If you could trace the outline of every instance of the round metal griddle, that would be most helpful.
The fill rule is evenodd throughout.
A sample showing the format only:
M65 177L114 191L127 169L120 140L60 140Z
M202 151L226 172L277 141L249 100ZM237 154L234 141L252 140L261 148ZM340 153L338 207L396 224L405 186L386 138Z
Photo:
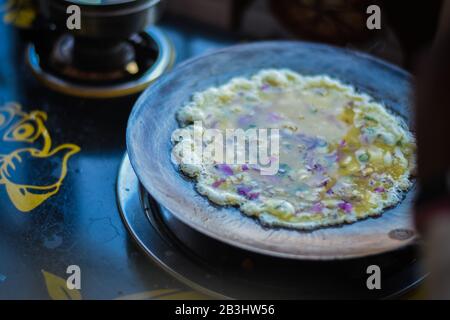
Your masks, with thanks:
M154 200L139 183L127 156L125 156L120 167L117 182L117 197L121 215L125 225L134 240L143 251L158 265L181 282L211 297L242 299L383 299L399 297L415 288L426 276L417 257L417 247L411 246L388 253L364 258L324 261L303 261L273 257L239 249L203 235L180 221L169 211ZM381 271L381 290L369 290L366 283L369 276L366 269L373 264L379 266Z
M234 46L186 61L161 78L145 91L138 100L129 119L127 131L127 147L131 163L141 183L154 199L185 224L205 235L233 246L258 253L277 257L307 260L327 260L364 257L389 252L414 243L416 239L410 212L413 190L407 193L403 201L394 208L386 210L381 217L367 219L353 224L326 228L308 232L278 228L265 228L255 220L244 215L236 208L215 206L195 191L193 182L185 178L171 162L171 134L178 126L175 115L176 111L191 99L192 93L223 84L237 76L250 76L264 68L288 68L305 75L326 74L353 86L358 90L367 93L393 111L409 121L410 117L409 102L411 77L408 73L394 66L362 53L330 46L301 42L273 41Z

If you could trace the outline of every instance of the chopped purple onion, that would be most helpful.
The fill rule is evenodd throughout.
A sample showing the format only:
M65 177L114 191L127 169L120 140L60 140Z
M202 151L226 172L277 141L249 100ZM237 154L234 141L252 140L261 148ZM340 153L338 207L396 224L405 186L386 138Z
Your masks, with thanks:
M252 123L253 119L253 117L249 115L243 115L245 116L241 116L238 120L238 125L242 127L246 127Z
M253 200L259 197L260 193L256 192L251 192L252 188L253 187L247 186L238 186L237 189L238 194L246 197L247 199L252 200Z
M320 172L324 171L324 168L321 164L317 163L313 165L313 170L316 171Z
M319 201L318 203L316 203L312 206L312 210L314 213L318 213L322 211L324 207L323 204L322 205Z
M237 191L239 195L248 196L249 193L251 192L252 188L248 186L238 186L237 189Z
M320 187L326 187L327 186L330 179L326 178L320 185Z
M352 207L351 203L345 202L341 202L343 203L339 203L338 206L340 209L347 213L350 213L352 211Z
M260 194L259 192L251 192L250 194L249 192L248 199L250 200L254 200L258 198Z
M230 176L234 174L233 170L229 165L225 164L219 164L215 167L220 171L226 175Z
M217 181L213 182L212 187L217 188L226 181L224 180L226 179L218 179L220 180L215 180Z

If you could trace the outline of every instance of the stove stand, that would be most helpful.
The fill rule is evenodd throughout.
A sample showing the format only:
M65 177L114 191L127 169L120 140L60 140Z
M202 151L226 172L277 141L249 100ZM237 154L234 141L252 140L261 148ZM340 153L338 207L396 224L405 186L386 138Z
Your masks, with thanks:
M420 262L417 258L417 248L412 246L390 253L357 259L326 261L305 261L277 258L254 253L233 247L199 233L181 222L166 209L157 203L141 186L134 172L127 156L125 156L120 167L117 183L117 198L123 221L135 242L157 264L180 281L195 289L212 297L239 299L382 299L398 297L410 291L423 281L426 275L420 267ZM370 275L366 273L367 267L375 264L381 268L381 290L368 290L366 283L367 279Z
M100 55L97 47L93 47L92 43L85 43L69 34L63 35L56 39L54 43L42 45L29 44L26 56L27 62L37 79L52 89L69 95L92 98L113 98L137 93L142 91L152 82L172 67L175 57L175 50L168 37L158 28L153 26L142 32L133 35L128 39L113 46L101 45L103 49ZM93 63L92 56L96 56L98 61L104 60L106 64ZM114 60L118 63L111 64Z

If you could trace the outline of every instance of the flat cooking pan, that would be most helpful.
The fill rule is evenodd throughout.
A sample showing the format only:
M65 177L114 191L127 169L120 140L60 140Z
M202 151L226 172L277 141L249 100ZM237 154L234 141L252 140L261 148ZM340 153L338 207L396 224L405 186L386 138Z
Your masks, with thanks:
M215 206L195 191L193 182L183 177L170 160L172 146L170 140L171 134L178 126L175 115L177 110L190 100L192 93L225 83L235 76L250 76L265 68L288 68L306 75L326 74L369 94L395 113L406 119L410 126L410 102L411 76L403 70L368 55L345 49L324 45L302 42L274 41L239 45L220 50L186 61L161 78L141 95L134 107L128 123L127 134L127 147L131 163L141 183L154 198L183 222L197 231L234 246L255 252L285 258L326 260L362 257L387 252L414 243L416 239L410 212L414 189L407 193L403 201L396 207L386 210L382 216L339 227L330 227L308 232L281 228L273 229L265 228L252 218L245 216L236 208Z

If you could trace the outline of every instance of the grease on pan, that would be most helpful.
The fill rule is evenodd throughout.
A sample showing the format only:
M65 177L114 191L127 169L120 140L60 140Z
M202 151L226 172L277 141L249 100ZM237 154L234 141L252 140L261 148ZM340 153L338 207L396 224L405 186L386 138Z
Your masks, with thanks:
M172 133L173 152L182 163L184 144L193 144L193 139L180 140L181 135L193 137L193 122L198 120L203 122L203 128L225 129L230 128L280 128L279 172L272 176L261 175L259 166L243 164L238 165L212 164L180 165L181 171L196 180L197 191L219 205L236 205L245 214L256 217L266 226L279 226L305 230L353 222L367 217L380 215L383 210L396 204L401 200L401 195L411 187L410 176L415 167L415 141L402 119L392 114L382 105L365 94L356 92L354 88L326 76L304 76L287 69L277 70L262 70L250 78L235 78L221 86L194 93L192 100L180 109L177 115L181 128Z

